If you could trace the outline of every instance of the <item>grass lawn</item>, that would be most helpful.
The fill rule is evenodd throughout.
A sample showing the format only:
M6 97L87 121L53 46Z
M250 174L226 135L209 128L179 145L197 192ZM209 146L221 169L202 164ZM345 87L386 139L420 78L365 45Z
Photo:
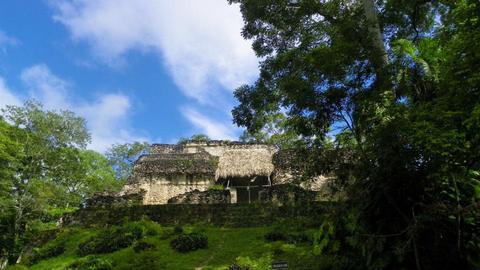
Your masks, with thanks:
M172 227L164 227L152 221L132 222L147 228L151 232L143 236L141 240L153 245L151 249L135 252L132 246L111 253L90 255L88 256L111 263L111 269L168 269L181 270L202 269L206 270L221 269L226 269L237 260L252 261L252 265L256 265L256 260L262 260L268 262L251 269L270 269L264 265L270 265L272 261L283 260L289 262L289 269L322 269L320 263L322 259L312 255L312 243L291 244L281 241L269 242L265 240L265 234L274 230L270 227L231 228L214 227L200 224L195 226L183 226L183 233L198 232L205 234L208 238L208 248L184 253L177 252L170 247L170 241L177 236ZM61 255L41 260L32 265L26 265L9 266L8 270L21 269L43 270L70 269L70 265L82 258L77 252L79 244L98 234L103 229L97 228L70 227L63 229L55 239L49 242L50 246L64 242L65 250ZM76 268L74 269L103 269L105 268Z

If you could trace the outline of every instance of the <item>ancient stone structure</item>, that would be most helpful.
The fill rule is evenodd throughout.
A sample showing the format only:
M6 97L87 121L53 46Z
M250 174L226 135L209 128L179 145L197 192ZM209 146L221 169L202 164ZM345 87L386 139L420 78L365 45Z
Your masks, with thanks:
M181 194L169 199L167 203L176 204L226 204L231 202L230 191L228 190L217 190L211 189L206 191L202 191L196 190Z
M207 201L214 203L208 192L213 187L222 187L230 193L228 197L229 203L247 203L259 201L262 191L264 194L266 187L291 181L294 174L286 168L281 168L280 162L274 162L274 158L278 151L275 147L269 145L222 141L185 141L175 145L165 144L152 144L150 154L141 156L134 165L133 175L121 191L120 196L135 193L144 193L143 204L167 204L171 198L170 203L186 203L190 201L200 203ZM222 197L222 202L228 200Z

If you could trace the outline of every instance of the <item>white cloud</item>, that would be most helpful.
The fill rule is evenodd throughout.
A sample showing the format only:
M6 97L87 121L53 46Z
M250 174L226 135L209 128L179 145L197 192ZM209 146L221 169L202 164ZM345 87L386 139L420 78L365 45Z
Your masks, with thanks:
M7 46L14 46L18 44L19 43L18 40L10 36L9 36L4 32L0 30L0 48L4 53L6 49L4 48Z
M55 9L55 19L65 25L71 33L73 39L79 41L87 41L92 47L95 54L101 59L109 64L121 62L128 51L154 52L163 60L175 82L184 94L204 104L215 104L222 94L230 94L232 90L242 84L253 80L257 75L258 61L251 48L251 43L243 39L240 34L243 23L238 5L229 6L226 0L208 0L198 1L188 0L162 1L140 0L135 1L127 0L51 0Z
M76 110L77 112L88 120L93 139L90 148L105 150L114 143L121 143L137 141L149 141L145 137L139 136L133 133L125 124L128 119L128 115L131 111L131 103L127 96L119 94L109 94L101 97L95 102L91 104L84 104L79 106Z
M211 119L203 114L194 109L190 108L182 108L182 112L185 117L202 133L208 136L213 139L222 139L235 140L236 136L236 129L232 125L228 125Z
M88 147L98 151L104 151L114 143L120 143L131 142L137 140L146 141L147 139L134 133L128 126L129 113L131 113L131 106L129 98L121 94L107 94L99 97L93 102L73 100L71 93L72 84L67 82L53 74L45 64L39 64L28 68L23 71L21 75L21 79L28 88L30 97L39 100L46 108L55 110L66 109L72 111L86 119L88 128L92 135L92 142ZM0 85L0 94L1 92L1 83Z
M3 78L1 76L0 79L0 109L5 108L6 105L20 105L21 103L20 99L15 95L14 95L12 90L8 88Z
M40 101L46 108L55 109L65 109L69 107L67 99L68 92L67 89L70 85L65 81L52 74L48 67L44 64L38 64L25 69L21 72L21 78L23 82L29 90L30 97Z

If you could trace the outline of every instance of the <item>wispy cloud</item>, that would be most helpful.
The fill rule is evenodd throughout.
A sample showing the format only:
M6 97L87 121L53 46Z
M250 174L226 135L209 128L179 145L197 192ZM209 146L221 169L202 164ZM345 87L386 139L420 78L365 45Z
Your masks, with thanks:
M46 108L58 109L62 108L65 109L70 106L69 102L67 101L68 89L71 85L64 80L59 78L53 74L45 64L38 64L25 69L21 72L21 79L28 89L30 97L41 101Z
M38 64L27 68L22 71L21 76L22 81L28 89L28 97L33 98L39 101L44 105L46 109L55 110L70 110L83 117L87 120L87 124L92 136L92 142L88 148L100 151L104 151L114 143L122 143L136 141L134 140L148 141L148 137L140 135L128 125L130 115L132 111L132 106L129 98L121 93L112 93L99 96L93 101L81 100L75 99L72 94L74 87L73 83L68 82L52 73L46 65L42 64ZM4 108L7 105L21 105L23 98L17 95L5 85L4 79L0 77L0 108Z
M17 39L8 35L4 32L0 30L0 45L17 45L19 43Z
M9 46L15 46L19 44L19 41L15 38L8 35L4 32L0 30L0 51L4 53L6 52L6 47Z
M74 40L84 40L91 44L95 54L103 61L113 63L119 61L129 50L151 51L159 55L169 70L175 82L184 93L202 103L208 103L222 89L229 91L256 77L258 62L251 48L251 43L243 39L240 34L243 22L237 5L229 6L226 0L208 0L200 1L178 0L173 1L125 0L102 0L94 1L78 0L74 1L60 0L52 2L55 9L55 19L67 26Z
M0 79L0 109L4 109L6 105L19 105L21 104L21 100L15 95L14 95L12 90L6 85L5 81L1 76Z
M181 91L208 112L215 110L222 113L230 110L232 91L239 86L254 80L258 73L258 61L251 47L251 42L243 39L240 33L243 25L241 14L237 5L228 5L227 0L209 0L195 1L189 0L161 1L139 0L99 0L95 1L79 0L50 0L54 11L54 19L67 27L74 41L88 43L97 59L111 66L128 64L127 54L132 51L154 53L167 69L172 79ZM231 121L219 122L204 116L203 119L216 124L233 128ZM186 117L194 125L198 125L200 121L192 122L197 117ZM225 114L222 118L229 119L230 115Z
M235 140L237 130L231 125L226 124L221 122L215 121L194 109L185 107L181 110L183 114L195 127L195 132L199 132L205 134L213 139L222 139Z

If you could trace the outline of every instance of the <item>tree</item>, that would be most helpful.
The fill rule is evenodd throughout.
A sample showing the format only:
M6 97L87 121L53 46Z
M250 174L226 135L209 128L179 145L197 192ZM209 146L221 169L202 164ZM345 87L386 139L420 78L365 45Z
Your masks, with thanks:
M191 136L190 139L191 140L203 141L207 141L211 140L207 135L203 134L195 134Z
M135 143L115 144L110 148L107 151L105 155L110 165L114 170L116 179L122 182L122 183L128 180L131 175L133 171L133 166L135 161L142 155L148 154L150 145L145 142L133 142Z
M45 111L40 104L33 101L28 101L22 106L8 106L3 112L3 117L0 121L0 201L1 210L0 219L0 230L2 234L0 249L0 256L6 255L11 264L16 261L22 249L36 232L54 224L60 215L65 211L75 209L86 199L97 191L118 189L118 183L114 178L113 170L102 155L85 149L90 139L85 120L68 111Z
M4 257L5 259L8 255L10 249L15 248L11 245L12 241L12 236L9 232L8 220L15 214L14 207L15 203L13 199L10 195L14 187L15 177L15 173L19 167L22 153L20 144L12 139L16 130L3 120L0 117L0 264L4 264Z
M84 185L82 185L83 193L85 198L91 197L95 192L104 191L118 191L122 187L123 183L122 181L118 181L115 176L115 172L110 164L109 160L106 157L99 153L91 150L85 150L80 153L80 157L81 161L79 168L81 168L81 178L84 179Z
M179 140L179 144L180 143L191 140L194 141L202 141L206 142L211 140L211 138L204 134L194 134L188 138L181 137Z
M242 34L245 38L253 39L253 48L262 61L260 65L260 78L252 85L245 85L234 91L239 103L232 112L235 123L246 128L249 134L258 134L272 123L272 116L282 113L286 116L285 125L302 139L308 141L323 141L332 126L341 126L344 130L338 138L337 148L352 154L348 172L336 171L337 176L348 183L348 215L335 217L339 226L339 234L344 254L353 254L351 267L378 268L399 267L425 269L456 267L469 267L478 262L479 239L475 232L475 224L479 225L478 196L479 186L478 137L474 131L478 124L479 54L474 52L475 42L479 37L479 5L473 1L329 1L307 0L302 1L242 0L231 0L230 3L239 3L245 22Z
M282 113L276 113L268 116L262 129L252 132L245 130L241 136L240 135L240 140L244 142L259 143L263 143L270 144L282 149L293 148L299 145L303 145L304 141L298 134L291 129L286 116Z

